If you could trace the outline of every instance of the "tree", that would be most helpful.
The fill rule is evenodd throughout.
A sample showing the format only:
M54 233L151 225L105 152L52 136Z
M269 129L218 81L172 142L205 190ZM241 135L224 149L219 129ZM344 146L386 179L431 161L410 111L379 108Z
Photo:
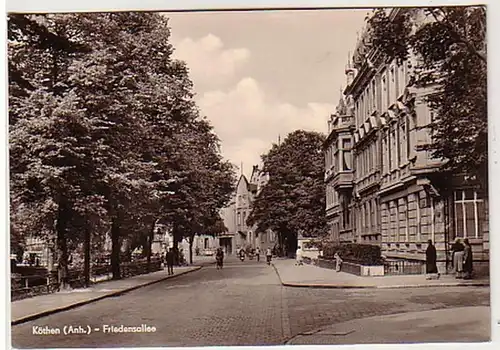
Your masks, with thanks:
M269 181L258 195L252 206L252 210L247 220L247 224L251 226L256 224L259 231L263 232L270 229L278 233L281 246L286 245L288 251L295 251L297 242L297 234L301 233L307 237L323 236L326 232L326 224L324 212L325 204L324 163L322 148L325 137L320 133L298 130L289 134L282 144L278 145L274 144L268 153L262 156L264 165L262 170L269 175Z
M193 127L188 130L184 130L182 137L176 144L182 147L178 154L180 158L177 163L182 176L172 187L175 194L170 197L168 214L174 226L174 250L177 251L177 244L183 238L187 238L189 245L189 259L192 264L192 247L195 235L203 233L213 233L217 228L217 223L220 219L219 212L229 202L231 195L234 191L235 177L234 167L228 162L224 161L220 153L219 139L213 132L213 126L205 119L199 119L192 124Z
M23 233L43 235L48 238L54 237L58 252L58 269L62 288L67 287L66 281L68 258L68 242L79 238L69 231L78 210L74 199L91 195L83 190L85 179L86 165L83 160L88 151L88 143L84 136L85 120L81 119L81 111L75 108L75 96L68 93L68 74L67 69L73 59L87 52L87 47L78 40L71 38L67 30L71 23L68 16L36 16L14 15L9 17L9 124L11 175L11 199L15 204L11 210L20 210L13 214L14 226L25 227ZM91 199L92 204L99 202ZM24 223L14 222L21 219Z
M374 10L373 15L368 19L374 46L388 57L404 60L413 54L419 58L412 84L416 87L432 87L435 91L426 98L430 108L436 112L436 117L429 126L432 132L432 141L427 147L435 158L446 160L442 169L452 174L463 174L477 178L482 186L487 187L487 76L486 43L486 10L484 6L471 7L442 7L419 9L400 9L395 16L389 16L385 8Z

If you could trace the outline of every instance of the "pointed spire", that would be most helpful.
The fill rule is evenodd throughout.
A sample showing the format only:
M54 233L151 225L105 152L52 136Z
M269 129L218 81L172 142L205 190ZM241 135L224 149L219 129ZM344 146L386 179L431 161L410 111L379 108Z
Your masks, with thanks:
M240 170L241 174L242 176L243 174L243 162L241 162Z
M280 133L278 136L278 146L280 146L281 140Z

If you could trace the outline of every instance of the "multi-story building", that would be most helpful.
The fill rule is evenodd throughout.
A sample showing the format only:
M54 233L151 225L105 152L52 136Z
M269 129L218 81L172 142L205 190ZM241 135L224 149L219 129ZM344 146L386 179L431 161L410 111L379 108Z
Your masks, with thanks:
M355 241L353 226L353 219L351 213L353 209L353 202L354 168L352 162L352 135L354 127L354 123L353 116L348 110L343 99L341 99L338 106L335 114L331 115L328 125L328 136L324 145L326 172L325 171L326 193L326 215L332 237L337 241L344 242L351 242Z
M369 31L365 29L346 68L347 86L336 113L329 120L329 135L325 145L327 197L327 214L333 238L339 241L348 241L380 245L385 256L390 259L400 259L425 262L426 241L430 239L434 242L438 253L438 269L443 273L451 264L450 244L457 238L468 238L473 248L476 270L487 270L489 258L489 238L487 217L487 196L475 182L457 174L451 177L441 171L442 160L433 158L425 146L431 141L433 131L428 127L436 113L427 106L426 96L434 91L433 87L413 88L411 82L415 78L418 59L414 54L403 63L385 56L370 42ZM393 9L390 13L390 19L400 15L405 9ZM350 212L349 219L341 213L346 210ZM423 21L427 20L423 12L418 14Z
M235 252L240 248L244 248L248 246L255 248L258 247L266 250L267 246L275 244L275 238L272 232L258 232L255 227L248 226L246 221L252 209L251 205L262 188L268 182L268 176L259 169L258 166L254 166L250 180L249 182L245 175L241 175L237 183L235 195L227 207L223 209L222 214L223 219L228 232L220 237L220 245L226 248L227 253Z

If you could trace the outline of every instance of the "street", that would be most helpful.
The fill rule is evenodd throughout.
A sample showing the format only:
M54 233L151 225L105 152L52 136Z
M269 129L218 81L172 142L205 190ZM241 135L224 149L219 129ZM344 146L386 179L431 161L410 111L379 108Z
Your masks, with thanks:
M18 348L125 347L187 346L276 345L288 343L295 337L333 324L361 318L400 313L469 306L489 306L489 288L477 287L445 287L385 290L369 289L315 289L282 287L273 267L262 262L250 261L241 262L230 258L221 271L213 266L130 292L121 296L106 299L78 308L12 327L12 346ZM46 326L52 329L62 329L69 325L101 330L85 334L36 335L34 330ZM104 325L113 326L154 327L155 331L139 333L103 333ZM485 329L484 337L489 338L489 329ZM449 342L454 339L442 339Z

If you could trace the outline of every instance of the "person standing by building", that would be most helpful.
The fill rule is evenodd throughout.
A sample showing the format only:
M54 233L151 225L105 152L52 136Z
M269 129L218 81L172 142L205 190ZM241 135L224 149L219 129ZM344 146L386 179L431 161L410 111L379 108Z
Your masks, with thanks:
M299 245L296 251L296 265L298 266L303 265L303 252L300 246Z
M174 260L174 252L172 248L169 248L169 249L166 255L166 261L167 265L168 275L172 275L174 274L173 270Z
M453 266L455 273L456 278L458 279L463 278L463 265L464 247L460 240L460 238L457 238L451 248L452 252L452 256Z
M428 239L428 246L426 250L426 272L427 276L426 279L433 279L437 276L438 279L440 276L437 269L437 252L435 247L433 244L432 240Z
M472 248L470 244L468 238L464 239L464 243L465 247L464 248L463 260L464 262L463 266L463 270L465 274L464 279L470 279L472 278L473 266L473 259Z
M338 253L337 251L334 256L335 262L335 268L336 272L340 272L343 260L342 259Z

